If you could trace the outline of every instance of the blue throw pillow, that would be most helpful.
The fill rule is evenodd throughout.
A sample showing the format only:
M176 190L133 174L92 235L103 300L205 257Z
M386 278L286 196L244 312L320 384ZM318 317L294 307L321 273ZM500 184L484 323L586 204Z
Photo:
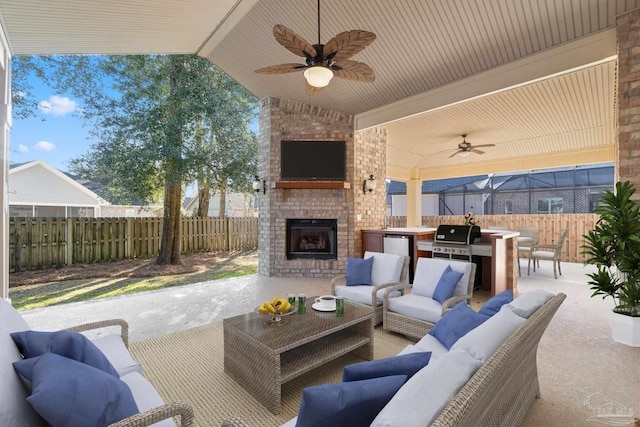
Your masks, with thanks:
M505 304L510 303L513 299L513 289L508 289L492 297L487 301L482 306L479 311L480 314L491 316L495 314L500 311L501 307Z
M429 334L435 337L439 341L449 350L457 340L481 324L490 317L476 312L463 302L456 305L429 330Z
M371 286L371 274L374 258L372 257L366 259L356 258L347 258L346 279L346 286L367 285Z
M456 286L462 277L464 273L452 270L450 265L448 265L442 274L434 290L433 295L433 299L440 302L442 304L448 299L452 297L454 294Z
M32 394L26 399L38 414L53 427L66 427L107 426L138 413L139 411L130 389L122 380L93 367L52 353L46 353L41 356L14 362L13 367L19 374L32 381Z
M405 375L396 375L358 381L345 382L336 384L327 384L304 388L297 420L296 427L368 427L382 409L386 405L405 382L407 378Z
M80 362L101 370L119 378L118 373L103 353L97 348L98 347L82 334L64 331L52 332L24 331L10 334L24 358L26 359L39 356L45 353L54 353Z
M405 375L409 378L429 363L431 356L431 352L416 352L387 358L363 362L349 365L344 368L342 381L344 382L396 375Z

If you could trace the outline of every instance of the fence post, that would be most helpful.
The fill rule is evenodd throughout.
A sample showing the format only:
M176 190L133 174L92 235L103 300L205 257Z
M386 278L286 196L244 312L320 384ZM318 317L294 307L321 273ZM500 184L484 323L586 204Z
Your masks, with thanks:
M74 224L74 218L66 218L66 247L65 260L65 265L73 265L74 238L73 234Z
M125 259L131 258L133 247L133 222L131 217L127 217L125 220L126 235L125 238L125 253L124 255Z

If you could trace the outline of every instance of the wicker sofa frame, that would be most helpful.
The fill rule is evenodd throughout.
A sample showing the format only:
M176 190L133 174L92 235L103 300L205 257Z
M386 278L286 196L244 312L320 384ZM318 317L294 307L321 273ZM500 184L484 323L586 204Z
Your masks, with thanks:
M404 256L403 264L399 282L391 282L371 287L371 304L369 305L362 304L351 301L355 304L370 307L374 307L374 325L377 325L383 322L383 306L377 304L377 293L379 290L391 287L399 287L399 289L404 289L409 283L409 263L412 259L408 256ZM331 291L332 295L336 295L335 290L336 286L342 286L346 285L346 276L339 276L332 279L331 284Z
M389 286L385 292L383 299L382 312L384 330L400 333L412 339L418 340L425 336L434 325L435 323L430 322L391 311L388 309L389 303L389 299L388 295L395 290L400 290L403 294L408 292L413 286L409 284L401 284L393 286ZM466 294L453 296L445 301L442 306L442 316L456 304L462 301L467 301L467 305L471 301L475 280L476 265L472 263L470 277Z

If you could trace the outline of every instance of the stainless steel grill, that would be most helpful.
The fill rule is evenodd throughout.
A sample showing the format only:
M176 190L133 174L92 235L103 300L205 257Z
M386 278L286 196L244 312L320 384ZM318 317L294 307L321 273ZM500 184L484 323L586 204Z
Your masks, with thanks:
M432 251L434 257L445 257L455 259L461 259L471 261L471 249L470 245L481 235L479 226L461 225L439 225L436 231Z

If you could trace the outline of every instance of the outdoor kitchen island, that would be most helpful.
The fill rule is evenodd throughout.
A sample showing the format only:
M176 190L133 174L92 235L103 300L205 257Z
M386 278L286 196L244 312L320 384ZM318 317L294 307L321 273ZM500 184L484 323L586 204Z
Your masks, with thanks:
M517 232L504 230L480 229L480 238L475 240L469 247L470 255L482 264L482 289L490 292L492 296L507 289L517 290L517 264L518 260L517 249ZM412 264L415 265L418 257L433 257L433 246L437 228L421 227L419 228L395 228L372 230L363 230L363 251L389 252L384 246L385 240L382 238L387 237L386 242L390 242L389 236L407 236L410 240Z

